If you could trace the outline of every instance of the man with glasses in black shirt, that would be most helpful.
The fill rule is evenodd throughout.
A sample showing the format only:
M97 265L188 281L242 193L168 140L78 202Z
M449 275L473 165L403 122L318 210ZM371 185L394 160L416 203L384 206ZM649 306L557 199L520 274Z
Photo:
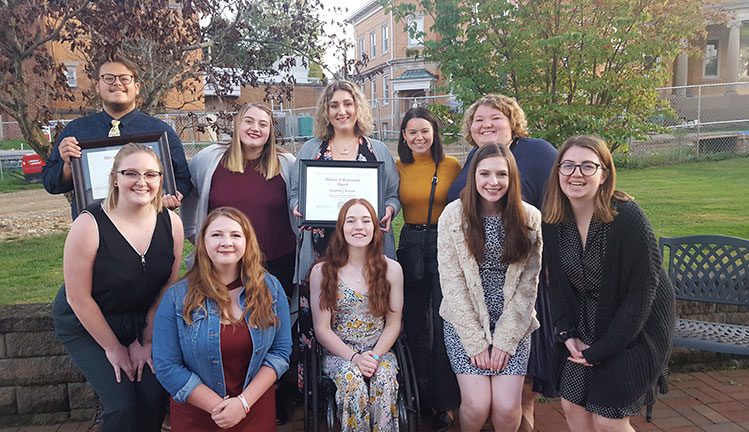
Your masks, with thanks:
M56 194L68 192L73 189L72 172L70 161L71 157L81 157L81 149L78 145L78 141L118 136L166 131L177 189L177 195L164 195L163 200L164 206L173 209L180 206L181 199L189 193L192 188L190 176L181 141L173 129L166 123L136 109L135 104L140 88L138 80L138 67L132 61L118 56L113 60L100 63L96 69L94 87L102 102L103 110L97 113L82 117L72 121L60 133L42 172L44 186L49 193ZM73 199L72 203L74 216L78 213Z

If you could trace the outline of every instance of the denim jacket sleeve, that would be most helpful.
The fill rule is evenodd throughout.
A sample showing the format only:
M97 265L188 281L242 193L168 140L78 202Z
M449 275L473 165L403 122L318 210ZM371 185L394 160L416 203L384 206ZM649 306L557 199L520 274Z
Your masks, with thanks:
M281 287L280 283L274 276L270 275L270 280L266 277L276 305L275 312L279 319L279 324L273 341L263 360L262 365L271 367L276 373L278 379L282 374L288 370L292 344L291 337L289 309L288 302L285 293Z
M177 295L177 285L170 288L164 296L157 310L154 323L152 354L156 376L165 389L172 395L177 402L184 403L190 395L202 382L199 376L187 368L184 362L180 343L177 312L175 304Z

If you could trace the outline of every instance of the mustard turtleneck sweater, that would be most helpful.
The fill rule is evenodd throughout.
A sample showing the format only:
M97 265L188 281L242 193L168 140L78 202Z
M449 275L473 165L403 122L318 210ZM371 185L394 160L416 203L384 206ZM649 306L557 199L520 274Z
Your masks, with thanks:
M399 197L402 206L404 221L410 224L425 224L427 219L432 177L435 169L435 164L430 153L423 155L413 154L414 162L409 164L398 160L396 164L400 178ZM435 190L431 220L431 224L436 224L447 203L448 190L461 171L461 166L457 159L451 156L446 156L440 163L437 175L438 181Z

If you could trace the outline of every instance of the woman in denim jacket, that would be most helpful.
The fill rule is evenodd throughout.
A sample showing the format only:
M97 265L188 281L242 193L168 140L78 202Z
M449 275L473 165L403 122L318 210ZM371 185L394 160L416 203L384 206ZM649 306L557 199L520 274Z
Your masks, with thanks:
M288 305L283 289L276 278L265 272L262 266L262 256L250 222L241 212L233 208L223 207L214 210L209 214L197 239L194 265L183 280L172 286L163 297L155 318L153 358L157 377L172 396L171 409L172 427L175 432L196 430L209 431L229 428L233 431L275 431L274 382L288 369L291 341Z

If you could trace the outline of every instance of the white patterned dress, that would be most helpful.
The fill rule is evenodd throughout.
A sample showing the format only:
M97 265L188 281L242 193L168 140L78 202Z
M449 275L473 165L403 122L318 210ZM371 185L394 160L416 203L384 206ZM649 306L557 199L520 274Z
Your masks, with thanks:
M355 363L324 351L322 367L325 374L332 378L336 385L336 397L337 413L342 432L365 432L369 431L389 432L398 430L397 400L398 388L397 378L398 366L394 353L388 352L381 357L375 374L370 378L365 378ZM356 351L367 351L373 349L382 333L385 323L384 317L376 317L370 312L368 295L355 292L341 280L338 285L336 308L332 315L331 329L350 347Z
M504 294L503 290L508 265L501 262L505 236L501 216L484 216L485 246L484 260L478 266L484 292L484 298L490 318L490 329L493 335L495 328L495 324L502 314L504 306ZM453 371L457 374L484 375L526 375L530 352L531 335L527 335L520 340L515 355L511 356L505 368L501 371L494 371L473 366L455 329L449 322L445 321L445 329L444 333L446 348Z

